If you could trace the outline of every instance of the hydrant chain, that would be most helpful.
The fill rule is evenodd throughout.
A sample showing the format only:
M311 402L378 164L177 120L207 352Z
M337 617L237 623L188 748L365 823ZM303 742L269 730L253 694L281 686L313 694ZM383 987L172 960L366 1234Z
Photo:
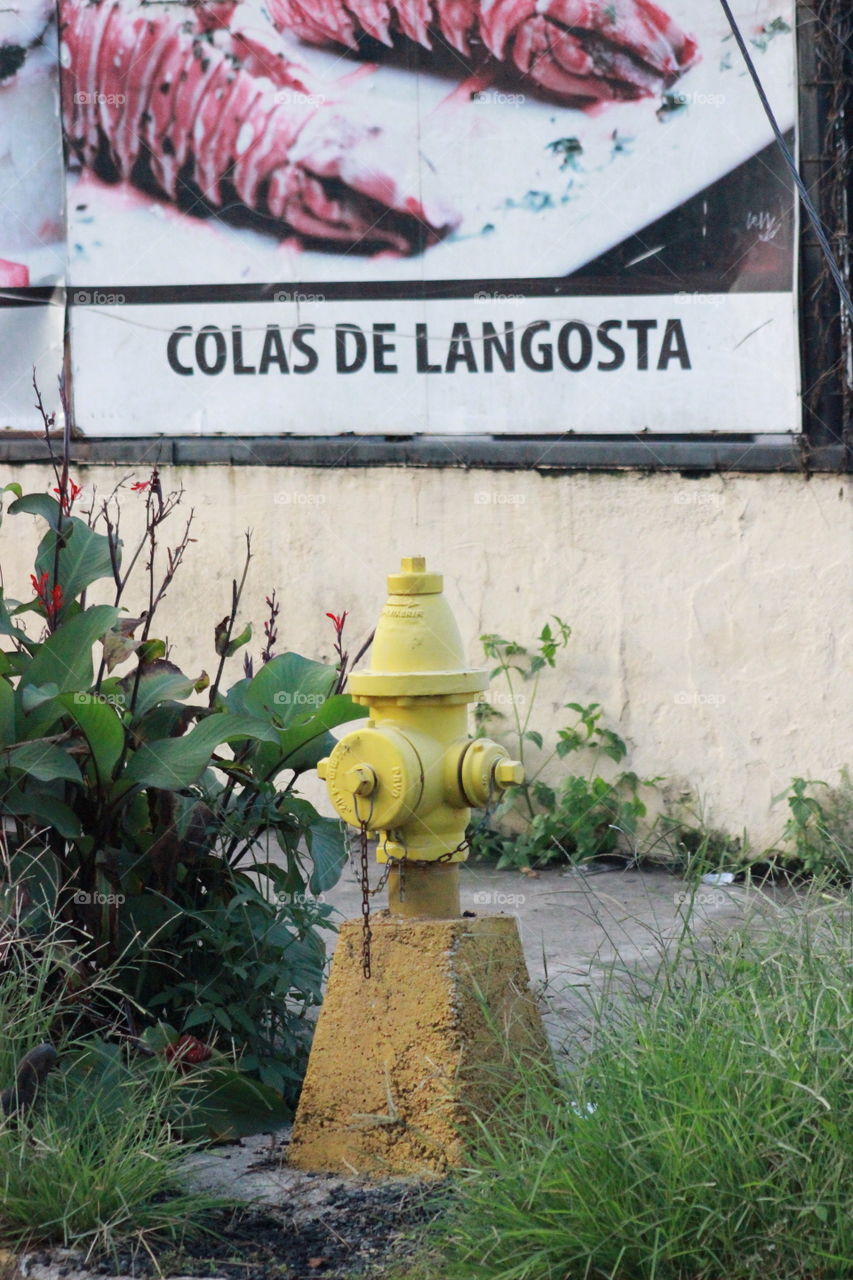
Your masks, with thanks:
M362 969L364 978L368 980L371 976L371 945L372 935L370 925L370 899L368 833L367 821L362 820L360 828L360 871L362 895Z

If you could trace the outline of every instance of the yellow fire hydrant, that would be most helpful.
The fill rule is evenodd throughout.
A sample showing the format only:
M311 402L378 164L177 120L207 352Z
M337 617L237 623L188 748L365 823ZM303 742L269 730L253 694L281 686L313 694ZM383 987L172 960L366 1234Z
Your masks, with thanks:
M488 687L488 673L466 666L460 636L443 591L443 578L415 556L388 578L389 594L376 631L369 670L351 674L348 689L369 715L364 726L346 734L318 767L338 815L362 832L362 868L365 875L368 831L378 836L378 860L387 864L390 910L362 918L343 922L294 1123L288 1158L295 1167L317 1171L435 1174L463 1161L473 1114L484 1117L504 1098L520 1054L547 1060L547 1043L529 981L515 917L460 911L459 864L467 858L465 835L471 807L484 807L507 786L523 781L523 770L497 743L468 736L467 706Z
M379 836L378 862L391 864L388 877L389 907L394 914L446 918L460 915L458 864L467 858L465 835L471 807L486 808L505 788L523 782L523 767L501 745L484 738L472 739L468 732L468 705L489 686L488 671L466 668L460 633L443 591L443 575L427 571L423 557L403 558L400 572L388 576L388 597L375 632L370 670L351 674L347 688L355 701L369 709L366 726L346 735L318 766L319 777L325 779L334 809L345 822Z

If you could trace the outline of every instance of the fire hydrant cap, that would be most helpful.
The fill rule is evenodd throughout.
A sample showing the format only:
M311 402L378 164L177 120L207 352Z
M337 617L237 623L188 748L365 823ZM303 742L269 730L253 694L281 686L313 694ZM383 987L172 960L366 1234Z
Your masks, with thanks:
M427 571L425 557L409 557L402 560L401 571L388 577L389 597L382 611L373 640L369 670L351 672L347 690L355 700L369 704L372 698L450 697L464 702L488 687L489 675L487 670L470 670L465 662L462 640L450 607L443 593L443 575Z
M439 594L443 591L443 575L426 571L426 561L424 557L403 557L401 561L401 569L399 573L390 574L387 579L388 592L392 595L416 595Z

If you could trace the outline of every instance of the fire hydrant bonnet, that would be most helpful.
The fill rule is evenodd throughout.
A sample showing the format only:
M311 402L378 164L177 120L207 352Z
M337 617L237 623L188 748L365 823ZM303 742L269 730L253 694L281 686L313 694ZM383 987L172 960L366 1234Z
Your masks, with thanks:
M369 671L352 673L347 689L355 701L365 703L380 697L409 697L471 695L484 691L488 687L489 677L486 670L465 669L464 652L460 633L443 591L443 575L426 571L426 562L421 556L402 559L401 572L387 576L389 597L381 613L373 643Z

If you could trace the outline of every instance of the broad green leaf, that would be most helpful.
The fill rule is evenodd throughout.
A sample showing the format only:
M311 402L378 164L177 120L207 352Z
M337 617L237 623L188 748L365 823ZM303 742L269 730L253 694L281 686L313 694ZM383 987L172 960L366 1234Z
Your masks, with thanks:
M55 745L41 741L33 741L0 753L0 763L5 766L20 770L38 781L49 782L61 779L78 782L82 782L82 778L78 765L68 753Z
M313 737L293 751L289 751L281 767L298 773L302 773L315 768L320 760L331 754L337 744L337 739L330 733L324 733Z
M225 702L232 711L255 715L267 720L274 718L284 728L292 722L318 710L330 695L337 677L336 668L304 658L291 652L272 658L253 678L240 681L228 691Z
M168 790L182 789L196 781L207 766L215 748L224 742L247 738L256 740L275 741L276 732L254 717L232 715L226 712L209 715L181 738L169 738L145 743L132 757L125 774L125 778L138 784L158 787Z
M202 1064L197 1083L190 1074L185 1087L190 1098L189 1115L192 1125L189 1136L200 1126L213 1140L224 1141L268 1131L292 1118L292 1112L282 1100L280 1093L234 1069L231 1065L215 1066ZM228 1019L224 1010L217 1007L212 1010L214 1018L219 1014L223 1023Z
M56 698L59 693L59 688L55 683L51 682L43 686L27 685L21 692L21 704L24 711L28 713L44 703L49 702Z
M60 516L60 506L58 501L47 493L33 493L20 497L9 506L9 514L20 514L24 513L37 515L47 520L50 525L55 528Z
M317 762L332 751L337 741L328 730L350 720L365 718L365 709L354 703L348 695L333 695L320 708L318 713L277 734L277 749L266 743L260 744L253 753L252 762L255 775L263 779L271 779L284 769L300 772L316 767Z
M88 688L93 681L92 647L115 622L118 611L113 606L99 605L89 608L61 625L43 644L22 677L22 684L43 685L53 682L61 692L71 692Z
M85 693L63 694L58 700L81 729L90 749L99 781L103 784L110 778L123 750L124 734L122 724L113 706L96 696Z
M70 807L46 790L29 786L24 789L14 788L3 794L3 807L7 812L23 818L28 818L37 824L53 828L63 837L70 840L80 839L82 832L79 820Z
M179 672L152 671L143 673L140 678L134 714L134 723L141 719L147 712L160 703L168 701L181 701L190 696L195 687L194 681ZM129 676L125 687L130 691L133 686L133 677Z
M307 833L307 840L314 868L309 879L309 887L312 893L318 894L333 887L339 879L347 858L347 850L343 825L339 820L318 817L311 825Z
M289 768L293 767L292 762L295 755L310 743L321 738L331 729L339 725L355 719L365 719L365 708L353 702L349 695L339 693L327 699L314 715L294 724L279 735L279 745Z
M180 737L188 728L195 716L196 710L179 702L159 702L147 712L143 718L133 723L134 740L150 743L162 739Z
M54 528L49 529L40 543L35 564L36 577L47 571L49 580L52 584L57 536L60 539L58 580L62 590L63 611L94 581L112 576L112 565L108 537L93 531L80 519L72 517L63 522L60 535Z
M528 730L523 735L525 739L531 741L540 749L543 747L543 737L540 732L532 730Z
M26 633L12 622L12 617L21 610L16 601L12 603L17 607L10 609L0 589L0 635L7 635L13 637L21 643L27 645L28 648L32 648L34 642L27 637Z

